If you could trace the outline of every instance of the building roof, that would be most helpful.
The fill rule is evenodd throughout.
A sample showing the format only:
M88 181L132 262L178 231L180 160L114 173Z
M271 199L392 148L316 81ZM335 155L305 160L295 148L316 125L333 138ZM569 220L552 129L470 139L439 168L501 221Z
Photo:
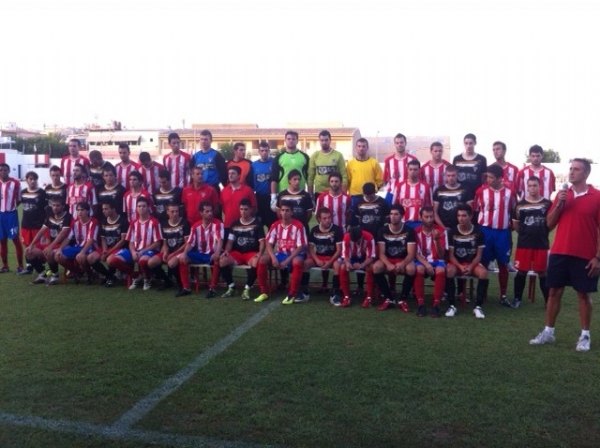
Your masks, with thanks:
M360 136L359 128L354 127L324 128L297 128L293 129L287 128L266 128L246 127L242 128L234 127L228 127L224 128L208 128L213 135L213 139L217 139L241 137L254 138L258 139L265 138L283 138L287 131L292 130L297 132L303 137L317 137L322 130L326 129L331 133L333 137L354 137L357 132ZM199 136L202 129L193 128L195 129L176 129L160 132L160 137L166 137L170 132L175 132L182 136L188 136L191 134Z

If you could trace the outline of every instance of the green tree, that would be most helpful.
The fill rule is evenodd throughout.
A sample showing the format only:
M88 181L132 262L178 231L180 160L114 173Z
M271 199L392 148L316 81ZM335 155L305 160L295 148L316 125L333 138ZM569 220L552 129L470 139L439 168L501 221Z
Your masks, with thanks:
M15 140L15 148L26 154L32 154L37 151L38 154L50 154L50 158L57 158L61 157L67 153L67 145L63 135L51 133L49 135L30 138L26 139L18 137Z
M219 145L219 150L225 159L227 161L228 161L232 160L234 155L233 148L233 144L231 143L224 143Z
M558 152L552 149L546 149L548 150L544 150L543 159L542 158L542 163L558 163L562 160Z

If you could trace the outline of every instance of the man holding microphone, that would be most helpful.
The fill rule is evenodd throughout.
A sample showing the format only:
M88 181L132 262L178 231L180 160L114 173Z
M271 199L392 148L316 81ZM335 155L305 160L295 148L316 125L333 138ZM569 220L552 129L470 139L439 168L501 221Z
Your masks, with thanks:
M597 291L598 277L600 273L600 250L599 237L600 215L600 191L586 183L591 170L590 161L580 158L576 158L571 161L569 175L570 188L565 184L558 193L553 205L548 214L547 221L549 229L557 228L548 263L547 285L549 289L549 297L546 309L546 318L545 327L535 338L530 340L530 345L541 345L555 342L554 327L560 310L561 300L565 286L571 285L577 293L580 319L582 330L575 349L582 352L590 351L590 325L592 309L590 293Z

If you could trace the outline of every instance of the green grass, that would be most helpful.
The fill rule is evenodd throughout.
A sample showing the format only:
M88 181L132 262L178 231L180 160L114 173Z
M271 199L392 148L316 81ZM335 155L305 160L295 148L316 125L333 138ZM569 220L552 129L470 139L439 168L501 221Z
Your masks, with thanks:
M557 327L557 344L546 347L530 347L527 342L543 325L543 300L514 311L496 305L497 283L492 279L485 321L474 319L468 307L454 319L419 318L399 312L332 308L322 296L304 305L280 307L204 368L140 422L138 429L296 447L453 446L598 446L600 442L600 347L593 341L591 353L576 353L573 348L579 332L575 297L568 291ZM173 298L173 292L130 292L121 287L107 290L98 286L60 285L52 288L28 286L28 279L5 273L0 281L0 412L109 424L167 378L262 307L235 299ZM118 442L0 424L0 446L142 447L144 443ZM592 330L599 327L598 318L594 316Z

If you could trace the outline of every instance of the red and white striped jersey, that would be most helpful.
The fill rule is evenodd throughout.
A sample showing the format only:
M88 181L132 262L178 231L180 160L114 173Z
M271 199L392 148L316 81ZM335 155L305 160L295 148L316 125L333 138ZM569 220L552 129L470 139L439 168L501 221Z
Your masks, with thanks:
M115 167L117 174L117 182L121 184L126 190L129 190L129 183L128 179L131 172L134 171L140 171L140 164L130 161L126 166L122 161L115 165Z
M512 213L516 203L516 197L512 190L504 186L498 190L496 190L488 186L482 186L476 192L474 208L479 211L478 220L478 225L489 227L493 229L508 229L510 226Z
M540 195L549 200L551 195L555 190L555 176L552 170L542 165L540 169L537 171L530 165L518 172L517 181L517 185L516 190L519 197L524 197L526 194L528 177L535 176L540 179Z
M67 187L67 203L69 207L69 213L74 216L77 216L76 211L76 205L79 203L85 202L92 206L97 204L96 192L94 187L91 182L85 182L81 184L72 183ZM90 210L90 215L93 215L93 206Z
M432 231L426 231L423 226L420 226L415 229L417 244L417 251L430 262L437 260L444 260L444 254L438 253L437 247L432 236ZM441 247L448 251L448 241L446 231L446 229L434 223L434 228L438 233L438 237Z
M145 197L148 201L148 205L152 214L153 203L152 196L149 192L144 189L143 188L140 192L136 193L130 190L126 192L123 198L123 211L126 215L129 222L132 222L139 217L138 216L136 207L137 203L137 199L140 197Z
M376 256L375 238L369 232L362 230L362 239L358 242L354 242L351 240L350 233L348 232L344 234L342 245L342 257L344 260L359 259L368 258L366 257L375 258Z
M405 211L404 216L404 221L415 221L420 220L419 213L422 207L428 206L432 206L432 200L431 191L428 184L421 181L415 184L412 184L407 181L397 183L394 187L392 203L402 205Z
M171 185L174 187L178 187L182 188L189 184L189 169L191 158L190 154L180 151L179 154L175 155L171 153L164 156L163 163L165 167L171 174Z
M21 199L21 192L20 181L16 179L10 177L5 181L0 181L0 212L8 212L15 211Z
M384 162L384 170L383 179L385 184L387 184L387 191L392 193L394 184L397 182L401 182L407 179L407 164L412 160L417 160L417 158L410 154L406 154L402 159L397 159L395 154L386 158Z
M316 211L324 207L332 211L333 224L345 229L348 215L350 211L351 198L347 194L341 193L336 196L332 195L328 189L318 195L316 207Z
M131 222L125 239L134 244L135 250L141 250L151 245L152 243L163 240L160 224L156 218L151 217L144 221L137 219Z
M505 186L509 188L516 193L516 189L517 179L519 171L518 167L506 161L504 166L503 166L496 162L496 164L502 167L503 171L503 182Z
M278 220L272 224L267 235L267 242L271 244L275 248L275 252L290 254L298 247L307 246L307 238L305 229L302 223L297 220L293 219L288 225L284 225L282 221Z
M421 179L429 186L432 193L436 190L439 186L444 184L444 176L446 168L451 163L443 159L441 164L437 167L433 167L431 159L421 166Z
M94 245L97 245L98 237L98 223L96 219L92 217L84 224L79 218L71 222L70 231L68 238L71 242L79 246L83 246L90 239L94 241Z
M165 167L157 162L153 161L151 168L147 168L141 164L139 170L143 178L143 184L145 189L152 195L158 191L160 187L159 182L159 178L158 176L160 171L165 169Z
M90 164L89 160L85 157L80 155L74 159L69 155L66 156L62 157L61 162L61 174L64 180L64 183L68 186L74 182L73 175L73 171L76 164L80 164L84 166L89 173Z
M223 241L224 237L224 224L219 220L215 218L206 226L201 219L192 226L187 242L192 248L197 250L203 254L210 254L214 253L219 243Z

